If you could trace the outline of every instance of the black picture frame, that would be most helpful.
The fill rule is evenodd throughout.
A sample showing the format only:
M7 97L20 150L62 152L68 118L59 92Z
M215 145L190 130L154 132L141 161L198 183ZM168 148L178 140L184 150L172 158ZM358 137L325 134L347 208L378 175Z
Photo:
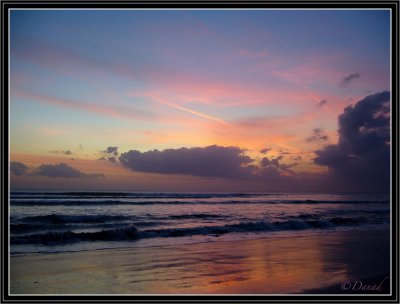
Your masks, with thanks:
M399 1L267 1L185 1L166 1L1 1L2 80L1 85L2 98L1 109L1 205L1 239L1 272L2 282L1 286L2 302L7 303L44 303L48 302L65 303L73 302L88 303L124 302L157 303L227 303L244 302L248 303L265 302L287 302L298 303L302 302L335 303L343 302L352 303L358 302L363 303L399 303L399 206L398 180L399 168L398 160L399 156L398 144L399 128L398 116L399 94L398 90L399 80ZM67 296L43 295L31 296L13 295L9 294L9 216L9 122L9 105L8 101L9 91L8 65L9 47L9 18L8 14L11 9L31 9L29 8L42 9L92 9L96 8L107 9L113 8L124 9L150 9L154 8L161 9L187 8L196 9L204 8L211 9L288 9L338 9L342 8L353 9L367 9L382 8L391 10L392 18L392 30L391 34L392 44L392 123L392 191L391 195L392 209L392 262L391 295L345 294L337 295L311 294L297 295L260 295L248 296L218 295L196 295L192 296L184 295L174 295L168 296L162 295L126 295L104 296L96 295Z

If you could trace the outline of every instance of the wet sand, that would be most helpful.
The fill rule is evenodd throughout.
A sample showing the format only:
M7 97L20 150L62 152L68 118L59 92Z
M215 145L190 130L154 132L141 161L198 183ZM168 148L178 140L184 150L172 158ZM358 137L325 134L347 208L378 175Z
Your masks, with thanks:
M343 282L361 280L367 277L369 284L379 284L382 278L389 276L389 250L390 242L388 230L361 230L359 231L332 231L322 235L308 235L300 237L267 237L258 239L237 241L219 241L186 245L89 251L69 253L16 255L10 258L11 278L10 294L248 294L347 293L353 292L341 289ZM390 278L383 283L389 285ZM383 291L371 291L379 294Z

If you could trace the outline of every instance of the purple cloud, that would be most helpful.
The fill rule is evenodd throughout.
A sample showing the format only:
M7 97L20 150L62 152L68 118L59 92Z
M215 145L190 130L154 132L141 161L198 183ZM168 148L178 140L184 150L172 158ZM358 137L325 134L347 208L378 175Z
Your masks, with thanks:
M43 164L38 167L34 169L29 173L28 172L29 167L23 163L19 162L10 162L10 170L14 175L21 176L25 175L30 176L43 176L52 177L75 178L93 178L104 177L104 175L99 173L87 174L80 171L64 163L54 164Z
M38 167L34 172L34 175L52 177L74 178L81 177L86 178L90 178L105 177L103 176L105 175L96 173L94 174L87 174L80 171L64 163L61 163L57 164L43 164Z
M314 128L312 131L312 135L305 140L308 142L323 142L328 140L329 139L327 135L325 134L323 129L321 128Z
M17 176L25 175L29 167L24 164L24 163L14 161L10 163L10 169L11 173L12 173Z
M351 74L343 78L341 82L341 86L345 88L347 88L355 79L360 78L360 74L358 73L354 73L352 74Z
M144 152L133 150L120 155L119 160L123 166L135 171L169 174L183 174L204 177L244 178L250 176L254 166L250 165L254 160L244 154L244 149L237 147L225 147L214 145L209 147L181 148L177 149L155 150Z
M261 167L253 165L257 161L244 154L245 149L237 147L226 147L214 145L209 147L181 148L177 149L155 150L144 152L133 150L120 155L119 160L122 165L134 171L167 174L181 174L202 177L235 179L239 179L253 181L269 181L273 178L279 180L288 178L286 176L282 176L281 173L294 173L289 169L297 164L291 164L287 165L278 163L284 156L279 156L273 159L263 158L261 162Z
M115 163L116 161L117 163L117 158L119 154L117 146L110 146L105 149L106 150L101 150L100 152L102 155L99 160L107 160Z
M265 154L266 154L273 149L270 148L264 148L260 150L260 153Z
M388 190L390 178L390 92L382 92L373 95L369 95L353 106L346 107L338 119L339 127L339 138L337 144L328 146L315 152L317 156L313 161L319 165L326 166L330 169L330 173L337 183L347 183L359 188L363 187L367 190Z

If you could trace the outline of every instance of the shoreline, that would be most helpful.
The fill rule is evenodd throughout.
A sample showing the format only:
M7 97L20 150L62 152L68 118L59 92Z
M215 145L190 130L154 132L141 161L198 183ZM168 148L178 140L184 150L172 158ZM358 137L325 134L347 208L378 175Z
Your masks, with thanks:
M334 292L339 294L345 292L336 289L339 283L346 281L360 281L371 282L379 276L389 274L389 229L374 230L357 230L333 231L328 234L305 235L301 237L268 237L244 240L221 240L203 243L168 245L152 247L135 247L115 249L104 249L78 252L17 254L10 257L11 283L11 294L270 294L325 293Z

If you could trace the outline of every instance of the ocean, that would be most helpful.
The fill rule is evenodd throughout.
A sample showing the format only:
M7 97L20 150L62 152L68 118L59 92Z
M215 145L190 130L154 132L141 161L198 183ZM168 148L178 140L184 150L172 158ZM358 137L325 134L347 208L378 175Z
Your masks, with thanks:
M378 194L306 194L284 193L166 193L144 192L11 192L10 197L10 254L64 252L154 246L272 237L284 237L308 234L322 234L340 230L383 228L390 226L390 201L388 195Z

